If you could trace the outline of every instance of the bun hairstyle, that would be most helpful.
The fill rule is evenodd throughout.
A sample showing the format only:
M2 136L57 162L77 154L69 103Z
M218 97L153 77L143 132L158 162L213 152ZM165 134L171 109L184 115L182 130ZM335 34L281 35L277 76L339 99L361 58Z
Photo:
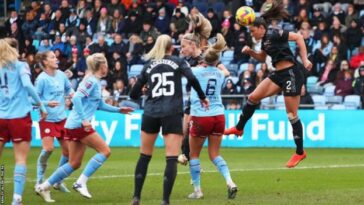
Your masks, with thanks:
M0 39L0 68L5 66L6 65L10 63L12 63L18 60L19 55L16 48L12 47L9 43L8 40L4 39Z
M95 53L87 57L86 62L88 69L91 73L97 72L102 64L107 64L107 60L103 53Z
M220 55L221 52L226 49L226 42L222 34L218 33L216 36L216 42L213 44L208 46L207 50L204 53L204 61L209 65L214 65L219 61Z
M188 19L190 24L190 28L192 28L192 33L198 37L200 42L200 44L203 42L203 39L207 40L210 37L212 29L212 26L209 20L204 17L201 13L196 13L198 14L190 14L188 15ZM203 47L206 45L198 45L201 47Z
M35 57L35 59L39 66L42 70L46 70L45 69L44 61L46 61L49 53L53 51L44 51L46 52L37 53Z
M253 26L258 27L262 25L263 26L266 28L267 28L269 23L273 20L278 20L289 17L289 14L285 8L283 2L280 0L273 0L273 1L270 8L263 13L260 17L256 18L253 24Z

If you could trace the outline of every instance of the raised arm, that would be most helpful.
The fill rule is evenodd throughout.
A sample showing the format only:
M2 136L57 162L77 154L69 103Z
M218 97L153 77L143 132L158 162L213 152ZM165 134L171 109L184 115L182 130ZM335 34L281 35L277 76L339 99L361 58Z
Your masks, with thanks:
M266 55L265 51L262 50L258 52L256 52L253 50L248 46L244 46L242 50L242 53L248 54L249 55L257 60L261 62L265 62L266 58L267 55Z
M304 66L307 70L311 70L312 67L312 63L308 60L307 53L307 49L302 35L297 33L291 32L289 32L288 40L291 41L295 41L297 45L299 48L299 54L302 60L302 62Z

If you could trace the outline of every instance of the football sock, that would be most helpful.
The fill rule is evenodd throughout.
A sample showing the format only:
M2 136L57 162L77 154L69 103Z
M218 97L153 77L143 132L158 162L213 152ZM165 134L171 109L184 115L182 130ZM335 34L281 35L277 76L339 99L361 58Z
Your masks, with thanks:
M59 162L58 167L60 167L64 165L64 164L68 162L69 158L67 156L63 155L62 155ZM60 183L61 183L64 181L62 180Z
M226 182L228 185L232 184L232 181L229 169L226 162L221 156L217 156L213 161L214 164L217 168L221 175L225 178Z
M256 104L255 104L249 100L248 100L244 107L243 108L242 114L241 114L238 122L236 126L237 129L239 130L243 130L247 121L251 118L255 111L258 105Z
M24 187L26 179L26 173L27 169L25 165L16 164L14 170L14 189L13 198L14 202L21 202L22 198L23 190L24 192Z
M200 160L198 159L191 159L189 163L190 169L190 174L192 179L193 187L194 185L194 190L197 191L201 190L200 183L200 170L201 172Z
M176 178L177 172L177 156L167 156L166 159L166 165L164 174L163 191L163 200L169 203L169 198L173 188L174 183Z
M42 150L38 158L37 163L37 184L41 184L43 182L44 178L44 174L46 170L47 166L47 163L48 159L52 153L51 151L47 151L43 149Z
M183 154L188 158L186 159L190 160L189 153L190 153L189 140L189 132L184 138L182 142L182 154Z
M296 146L296 153L300 155L302 155L304 151L303 150L303 129L302 124L299 118L297 117L294 119L290 119L290 122L292 126L293 130L293 136Z
M74 170L70 164L68 163L67 163L62 166L58 168L57 169L48 179L47 181L49 184L50 185L54 185L54 184L59 182L63 180L71 174ZM47 189L49 187L42 187Z
M140 199L143 186L146 175L148 168L148 166L152 156L150 155L146 155L141 153L138 161L136 166L134 180L135 185L134 190L134 194L133 196Z
M100 153L97 153L90 159L76 183L81 184L86 184L89 177L96 172L98 168L102 166L103 164L107 159L107 157Z

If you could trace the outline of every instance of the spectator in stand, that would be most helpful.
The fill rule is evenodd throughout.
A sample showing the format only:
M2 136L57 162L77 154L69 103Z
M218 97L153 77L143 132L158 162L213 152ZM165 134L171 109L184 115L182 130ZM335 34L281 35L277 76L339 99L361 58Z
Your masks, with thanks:
M29 11L34 13L35 15L35 19L39 19L42 9L40 3L40 2L34 0L32 1L31 2L31 3Z
M97 23L96 30L97 33L101 33L103 35L107 34L111 29L112 28L111 26L112 20L111 22L110 16L108 16L107 10L104 6L100 11L100 15Z
M311 11L311 6L308 0L298 0L298 3L296 0L297 4L296 3L295 8L293 16L297 16L298 15L300 10L304 9L308 12L306 13L310 13Z
M175 14L176 9L177 9L179 8L181 12L182 13L187 17L189 13L189 8L184 4L184 0L178 0L178 4L177 4L174 12L172 13Z
M334 84L334 82L336 78L337 72L336 65L332 60L328 60L324 68L320 70L319 75L319 80L318 85L323 86L329 83Z
M111 45L109 51L110 55L112 55L112 61L114 61L109 63L112 63L119 60L125 65L127 64L126 57L127 49L127 45L122 41L122 37L120 34L116 34L114 37L114 41Z
M314 29L318 28L320 22L325 22L325 18L322 13L322 8L318 7L316 7L315 9L314 7L313 17L312 15L311 21L311 25L312 25Z
M248 33L245 27L240 26L239 24L235 23L234 25L234 29L232 47L234 48L234 52L233 59L231 63L237 64L238 66L238 68L241 64L246 63L249 61L250 57L249 55L245 54L242 52L242 48L245 46L252 46L252 41L251 37Z
M166 10L163 6L158 12L158 16L155 21L154 24L154 25L158 30L161 34L168 34L169 32L170 18L168 17L166 13Z
M54 43L53 41L53 46L51 48L52 51L54 51L58 49L61 53L63 56L65 53L65 44L61 41L61 37L60 35L56 35L55 38Z
M24 46L23 49L20 50L20 54L21 58L25 58L27 55L31 54L35 55L37 52L36 48L33 45L33 40L30 38L26 38L24 42Z
M114 104L115 106L119 106L119 105L123 99L122 100L121 96L125 96L128 95L128 92L125 85L123 80L119 79L117 80L116 81L114 87L113 93L114 99Z
M329 35L329 30L327 26L327 23L325 21L321 21L319 22L318 23L318 29L317 27L314 31L314 40L316 41L320 41L321 37L325 35Z
M349 28L351 24L351 21L354 19L358 19L359 16L354 7L353 4L349 4L347 10L347 14L345 18L345 22L344 22L346 27Z
M51 50L52 47L49 42L49 39L43 39L41 42L41 43L38 49L38 52L43 52Z
M347 59L347 47L345 43L344 43L342 39L342 35L336 34L334 34L333 39L334 47L335 45L338 49L338 53L342 60L343 59Z
M295 16L294 19L294 23L296 28L300 28L302 23L305 22L309 22L310 20L309 21L308 11L306 9L302 8L299 12L298 16Z
M220 21L221 22L218 16L211 7L207 11L207 17L206 17L210 22L212 26L211 36L216 36L216 35L219 31L220 33L221 27Z
M41 67L38 63L36 63L35 64L34 63L31 67L29 63L29 65L31 69L31 80L34 85L35 81L41 72L43 71ZM34 62L34 55L31 55L33 59Z
M235 19L233 15L232 15L230 10L226 9L225 11L224 9L223 16L221 23L223 26L224 22L226 23L225 24L229 26L228 29L232 32L234 29L233 24L234 26L235 20ZM228 23L225 21L229 21L229 23ZM224 40L230 40L228 39L224 38L226 39Z
M10 31L7 36L11 38L12 38L16 39L19 43L18 42L19 46L18 44L19 47L19 50L23 50L24 46L24 38L22 33L18 26L18 25L15 21L12 25L11 23L11 29L8 31Z
M167 5L165 0L156 0L155 3L156 1L155 8L156 6L156 11L158 12L162 9L166 10L165 11L165 15L169 18L172 17L173 12L173 8L168 5Z
M260 9L260 13L262 14L266 13L264 12L268 10L271 8L272 4L273 1L271 0L265 0L265 1L262 5Z
M118 80L122 80L124 83L124 84L128 83L128 79L127 66L125 65L120 61L116 61L114 64L112 71L111 69L112 83L114 83Z
M146 43L148 36L152 36L154 38L152 39L157 39L157 37L161 34L157 29L157 28L153 26L153 22L150 20L146 19L143 23L143 27L141 33L140 32L140 37L144 43L145 41Z
M301 88L301 92L300 103L299 109L313 109L314 102L311 95L310 96L310 92L309 94L306 89L306 85L304 83ZM303 106L300 105L305 105Z
M87 9L86 12L86 18L83 19L83 21L85 24L87 33L89 36L93 36L95 34L98 20L95 16L94 18L94 15L92 9Z
M244 80L240 86L241 88L239 93L244 95L248 95L253 92L253 91L255 88L255 84L253 83L256 81L251 79L251 78L248 78L244 79Z
M139 34L141 32L142 28L139 16L134 12L132 12L131 14L130 12L128 19L126 20L125 29L125 33L127 37L131 36L131 35L136 33Z
M314 74L317 73L319 68L323 66L320 66L327 60L328 56L329 55L332 48L333 44L329 39L329 35L325 34L321 37L321 40L317 42L314 46L313 51L314 55L313 58L315 63L313 68L312 71Z
M70 8L70 15L67 19L65 23L66 28L67 28L66 30L68 34L69 35L73 35L77 33L78 28L80 24L80 20L77 15L76 10L72 8L71 10Z
M359 53L356 55L352 56L352 58L350 60L350 66L353 70L354 69L358 68L361 64L361 62L364 62L364 46L360 46L362 47L359 47Z
M346 26L342 24L337 16L333 16L332 21L332 26L330 28L330 34L333 35L342 35L346 32L347 28Z
M23 22L20 17L19 19L18 13L14 10L10 10L10 16L5 22L5 31L10 31L11 29L11 25L14 23L16 23L19 29L20 28L21 28ZM19 41L18 41L19 43L21 42Z
M337 16L340 22L341 23L345 23L345 15L346 17L345 11L343 11L340 3L336 3L333 7L333 10L332 17Z
M175 14L172 16L171 23L174 23L176 28L176 36L179 36L180 34L184 34L188 28L189 25L188 25L186 17L181 11L178 7L176 10L175 8Z
M53 17L52 15L52 19L50 23L50 34L55 34L58 29L60 24L65 22L67 20L62 18L62 13L60 9L59 9L55 11Z
M66 20L70 15L70 9L72 8L71 5L70 6L68 0L62 0L61 5L59 9L61 12L62 17L61 15L62 20Z
M269 72L268 67L266 63L263 63L262 62L261 67L257 72L255 80L255 87L259 85L267 76L268 78Z
M86 12L87 8L85 7L87 7L86 0L79 0L77 4L76 9L77 16L81 19L85 18L86 16Z
M226 83L221 92L222 95L233 95L238 94L236 87L231 79L228 79L226 82ZM230 97L226 98L223 98L223 103L227 110L228 109L236 109L237 105L237 100Z
M92 44L89 49L91 50L91 54L98 53L102 53L106 56L108 56L109 52L109 46L107 44L103 35L99 35L98 38L98 43L96 44Z
M345 97L345 96L353 94L353 81L352 72L349 70L345 70L344 73L344 77L340 79L336 82L335 93L335 95L337 95Z
M235 31L230 30L230 21L227 19L225 19L222 24L221 33L224 37L226 40L227 47L231 48L233 44L233 32Z
M311 35L312 30L311 29L309 24L305 22L304 21L301 25L301 30L300 28L299 32L303 37L307 50L307 54L310 60L313 56L313 52L314 40L312 36ZM296 47L296 54L300 53L299 52L299 47ZM302 26L308 26L303 28L302 27Z
M86 43L86 39L88 35L86 28L86 25L84 21L82 21L81 20L80 25L75 35L76 35L76 36L78 43L82 46L80 47L84 47Z
M96 19L99 19L101 10L103 7L104 9L102 0L95 0L94 3L93 9L94 15Z
M111 94L110 93L107 89L108 84L106 80L101 80L100 85L101 83L101 95L103 99L105 99L109 98Z
M350 27L347 29L346 34L346 42L348 47L349 55L348 54L349 58L353 55L353 51L354 53L361 45L362 38L363 34L363 32L359 26L358 24L358 20L354 19L351 22Z
M119 10L118 11L121 16L125 16L126 14L125 7L121 2L120 0L111 0L111 1L107 6L108 13L110 16L115 14L115 10Z
M115 9L113 13L113 15L111 23L111 27L109 32L113 38L116 34L124 34L125 29L125 25L126 23L124 17L121 12L117 9Z
M152 49L155 43L155 41L153 37L152 36L148 36L147 39L146 43L144 45L144 52L147 53Z
M143 42L139 36L135 34L133 34L129 39L129 41L127 45L127 51L126 55L129 67L130 66L134 64L142 64L143 62L141 58L141 57L144 53Z
M340 64L340 69L336 75L335 85L338 81L339 80L344 78L344 73L349 70L349 64L347 60L342 60Z
M156 15L155 9L152 3L147 3L149 4L144 4L145 6L145 12L143 14L143 22L147 20L154 22L156 18L157 14Z
M83 51L83 55L79 58L76 64L74 77L76 80L74 82L73 89L76 90L78 86L78 85L82 80L84 77L86 73L87 67L86 63L86 59L90 54L90 50L87 48L86 47Z
M293 16L295 7L293 2L289 0L283 0L282 3L283 3L285 8L288 12L290 15L291 16Z
M364 106L364 66L360 66L358 70L359 70L359 77L355 79L354 84L354 94L359 95L361 96L362 108L363 110Z
M64 23L60 23L59 26L58 31L57 29L56 35L57 35L61 36L61 40L62 42L66 42L67 41L67 37L66 28Z
M21 27L23 34L25 38L32 38L32 36L35 32L38 26L38 23L36 19L35 18L35 13L30 11L26 13L25 21L22 25Z
M334 45L331 50L330 55L329 53L328 59L332 60L336 65L339 65L342 60L343 60L342 56L340 56L339 52L338 47Z
M241 85L245 79L249 78L253 80L253 84L255 85L256 74L255 69L255 65L253 63L249 63L248 66L247 70L243 71L245 72L240 73L238 82L236 83L239 85Z

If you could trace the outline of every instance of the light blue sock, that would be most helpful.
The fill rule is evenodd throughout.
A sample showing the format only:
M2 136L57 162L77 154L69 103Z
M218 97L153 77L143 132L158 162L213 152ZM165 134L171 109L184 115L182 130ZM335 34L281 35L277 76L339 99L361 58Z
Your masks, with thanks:
M226 162L221 156L217 156L213 161L214 165L216 166L218 170L225 179L228 185L229 184L233 181L232 180L230 174L230 172Z
M98 168L102 166L103 164L107 159L108 158L103 155L104 154L98 153L91 158L84 169L82 174L86 176L86 177L90 177L94 172L96 172Z
M198 159L191 159L189 163L190 167L190 173L192 180L193 185L195 189L195 191L198 190L200 190L200 170L201 172L200 160Z
M49 184L53 186L56 183L60 182L70 175L74 170L69 163L67 163L62 166L58 168L57 169L48 179Z
M26 165L24 165L16 164L14 170L14 198L13 200L17 201L21 201L21 197L23 193L24 189L24 187L26 179L26 172L27 170Z
M59 162L58 167L60 167L67 163L69 160L69 158L67 156L63 155L62 155Z
M41 184L42 183L44 179L44 175L45 171L46 171L48 158L49 158L52 152L42 149L42 150L38 158L37 163L37 184Z

